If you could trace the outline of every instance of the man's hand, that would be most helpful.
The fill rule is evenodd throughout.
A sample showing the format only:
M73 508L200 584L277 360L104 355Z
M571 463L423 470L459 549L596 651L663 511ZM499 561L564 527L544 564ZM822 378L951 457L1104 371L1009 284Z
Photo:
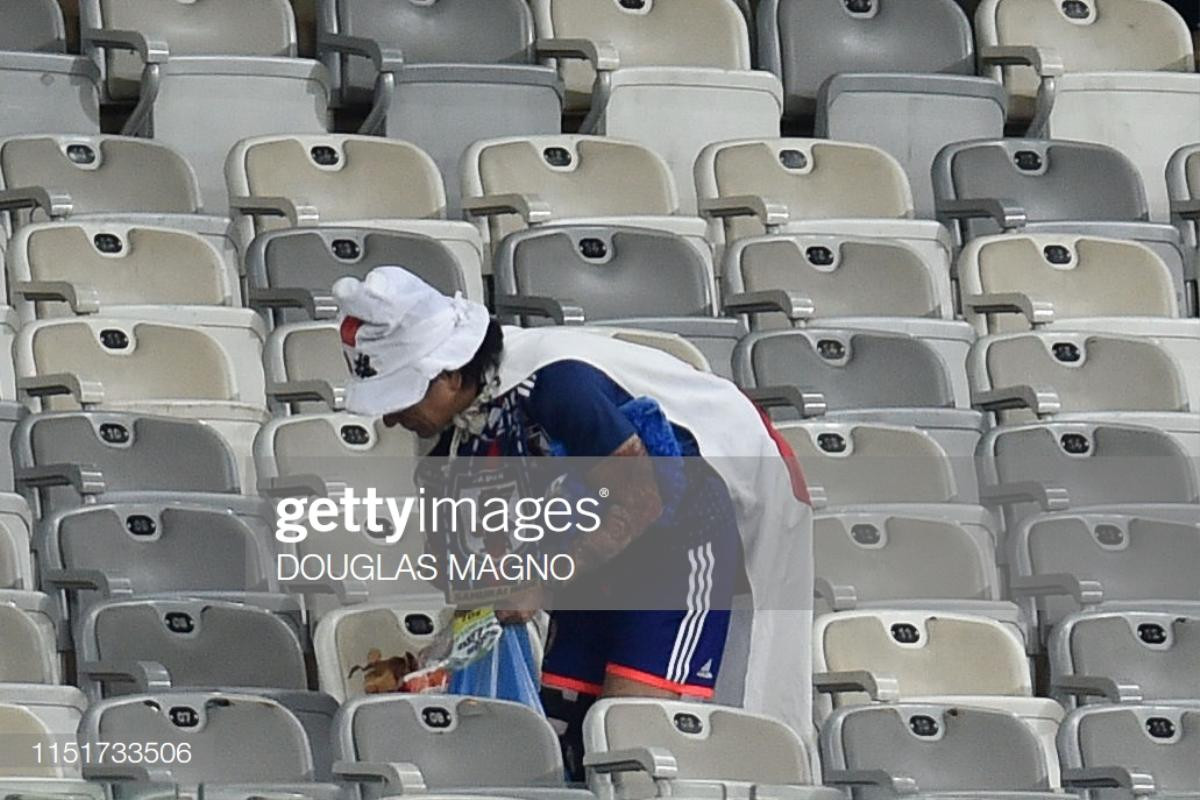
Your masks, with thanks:
M524 624L530 621L545 605L545 591L540 584L533 587L516 592L498 603L495 612L497 620L503 624L510 625Z

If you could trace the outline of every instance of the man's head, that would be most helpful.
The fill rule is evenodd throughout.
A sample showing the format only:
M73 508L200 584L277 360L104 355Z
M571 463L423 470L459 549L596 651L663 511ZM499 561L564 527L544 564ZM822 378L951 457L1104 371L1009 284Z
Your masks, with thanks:
M348 277L337 281L333 292L340 306L339 329L351 377L346 393L346 407L349 412L372 416L382 415L386 425L399 425L429 438L451 425L454 417L471 405L488 373L498 366L503 344L502 328L490 318L486 307L459 296L447 297L411 273L398 267L382 267L372 270L363 281Z

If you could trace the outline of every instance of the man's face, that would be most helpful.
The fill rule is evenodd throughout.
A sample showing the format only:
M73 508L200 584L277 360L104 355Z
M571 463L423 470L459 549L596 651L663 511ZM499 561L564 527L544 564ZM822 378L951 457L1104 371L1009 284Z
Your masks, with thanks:
M472 399L464 389L460 373L444 373L432 381L423 399L409 408L384 415L383 422L388 427L399 425L423 438L433 438L450 426L455 415L464 410L470 403Z

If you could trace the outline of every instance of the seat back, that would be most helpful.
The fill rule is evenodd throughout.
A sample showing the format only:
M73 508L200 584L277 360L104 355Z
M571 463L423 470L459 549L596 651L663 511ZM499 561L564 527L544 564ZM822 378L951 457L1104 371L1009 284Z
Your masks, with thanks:
M61 746L64 742L73 741L82 715L87 705L86 697L76 687L24 684L0 685L0 730L16 733L25 733L40 738L44 748L54 742ZM22 793L38 782L28 782L29 778L79 778L79 764L67 764L62 761L38 763L32 748L37 741L16 736L6 737L0 745L0 775L9 778L16 778Z
M195 687L255 687L303 690L307 688L304 654L297 630L282 617L255 606L216 600L178 597L157 599L113 600L94 607L86 621L80 649L81 660L100 663L151 662L162 665L170 675L172 687L183 689ZM131 693L132 685L113 681L105 686L105 697Z
M565 135L499 139L478 142L467 151L463 161L463 198L513 193L534 196L548 204L554 219L614 216L671 215L677 212L679 203L675 185L666 163L651 151L635 143L594 136ZM499 242L509 233L524 227L520 220L510 215L492 217L488 223L492 242Z
M1032 696L1032 683L1023 641L1010 627L987 617L938 611L890 610L877 611L865 610L822 615L814 624L814 649L817 671L839 672L864 671L896 679L901 697L973 695ZM865 702L867 696L856 693L834 694L834 707Z
M1160 71L1191 72L1195 70L1194 49L1187 25L1180 15L1166 3L1155 0L1092 0L1067 7L1054 0L986 0L977 14L977 35L979 46L1029 46L1051 51L1061 59L1067 72ZM1033 114L1039 79L1030 67L1002 67L989 70L992 77L1003 81L1012 99L1012 112L1017 118L1028 119Z
M1045 754L1032 728L1012 713L979 708L905 703L850 707L836 712L821 730L823 763L827 773L831 770L881 770L892 775L912 777L921 791L990 790L1040 791L1050 788ZM854 798L880 798L893 796L886 788L863 787L853 789Z
M291 402L291 410L307 413L317 413L330 407L329 399L334 399L334 411L338 405L336 396L350 379L350 373L342 347L337 325L333 322L300 322L280 326L271 334L266 346L266 372L271 392L279 399L281 391L287 393L298 383L313 383L328 388L329 397L322 404L305 396L305 400L294 400L291 394L283 398Z
M793 730L776 719L747 712L737 708L665 700L632 698L607 698L593 704L584 723L584 751L601 753L643 747L660 748L675 757L680 781L732 784L804 785L814 783L809 754L805 745ZM610 780L606 775L589 775L592 790L603 797L616 784L622 797L654 796L653 782L643 774L625 773ZM746 742L755 742L753 747L745 747Z
M80 723L79 742L131 743L148 741L190 745L191 759L185 764L181 758L164 768L171 782L185 784L212 783L302 783L312 779L314 767L309 743L303 727L295 715L277 701L270 698L232 692L167 692L113 698L91 706Z
M1192 200L1200 200L1200 144L1180 148L1173 156L1168 164L1167 181L1171 202L1186 202ZM1178 218L1174 220L1186 242L1195 247L1200 247L1200 221Z
M696 166L697 189L700 200L755 195L785 206L792 220L850 218L907 219L914 215L912 191L902 167L893 157L873 146L814 139L783 138L723 142L710 145L701 153ZM728 242L765 232L759 220L734 218L726 221L725 231Z
M510 236L502 244L496 267L496 284L499 293L552 298L579 305L588 321L641 317L713 316L713 279L710 265L692 243L674 234L634 228L566 226L532 230Z
M64 778L64 768L58 764L37 763L36 755L31 757L31 753L49 749L57 744L55 733L34 713L21 705L0 701L0 727L5 733L5 745L0 747L0 778L15 778L27 780L31 778Z
M622 67L704 67L728 70L747 70L751 68L749 32L745 19L734 0L661 0L641 5L575 0L535 0L533 4L540 37L580 38L609 42L616 47ZM559 69L567 89L567 103L570 108L587 108L596 76L587 63L576 60L561 60Z
M407 762L417 765L430 789L461 787L560 787L563 783L563 765L557 737L546 718L526 705L504 701L448 695L388 695L357 698L345 704L339 714L336 733L343 760L374 762ZM473 758L463 759L462 753L473 753Z
M43 594L30 591L0 590L0 635L5 644L0 654L0 685L8 683L37 684L56 684L61 680L54 625L49 608L49 599Z
M471 284L480 280L469 281L452 252L437 239L426 235L365 228L319 228L285 229L262 234L252 243L246 259L252 300L256 290L282 290L298 294L307 302L331 300L333 283L345 275L362 279L377 266L401 265L451 297L458 291L471 298L477 291ZM310 318L310 310L302 307L299 298L292 301L268 299L265 304L272 309L275 323L299 322ZM260 292L255 302L264 303Z
M745 387L795 386L823 394L829 410L880 408L952 408L955 401L946 365L930 346L912 337L870 332L816 328L751 334L739 343L734 359L736 382Z
M403 53L405 64L534 64L533 45L535 34L532 14L525 0L438 0L432 3L397 3L386 0L323 0L317 22L321 31L370 38ZM331 57L325 62L335 76L340 76L343 101L369 101L375 77L363 59Z
M33 590L34 584L30 539L34 523L28 502L18 494L0 494L0 590Z
M16 51L66 53L66 34L62 11L56 0L13 0L4 4L0 14L0 51Z
M1064 767L1087 768L1120 767L1151 775L1159 792L1193 792L1200 776L1200 709L1172 706L1148 705L1092 706L1075 710L1063 722L1059 739L1059 748Z
M939 155L934 166L934 192L938 200L969 199L1001 199L1012 201L1025 210L1029 222L1090 221L1147 221L1149 213L1145 190L1136 167L1126 156L1108 146L1059 140L1005 139L1001 140L967 142L946 147ZM965 240L1001 231L992 219L972 219L961 223L960 232Z
M1106 602L1134 601L1152 596L1162 601L1200 602L1200 590L1189 567L1200 554L1200 524L1142 515L1111 513L1063 513L1035 517L1026 522L1015 535L1014 574L1025 576L1064 574L1098 582ZM1048 596L1036 599L1037 617L1043 630L1051 629L1068 613L1080 607L1071 597Z
M1052 303L1055 321L1092 317L1178 317L1179 311L1174 284L1168 266L1148 247L1138 242L1077 235L1007 235L979 238L965 246L957 267L964 301L981 294L1021 294L1035 300ZM979 312L967 301L963 310L981 334L1029 330L1030 320L1017 313Z
M85 26L109 30L136 30L148 39L166 42L172 57L201 56L205 55L291 57L296 55L296 27L291 7L287 0L267 0L248 4L237 0L200 0L184 3L160 3L153 0L82 0L81 16ZM117 100L137 99L143 65L135 54L122 51L112 52L96 49L93 56L105 71L108 95Z
M790 116L805 116L813 114L821 84L834 75L849 73L946 73L973 76L975 69L974 47L969 19L952 0L877 0L857 12L839 0L768 0L759 4L759 62L780 77L785 87L786 113Z
M726 297L743 292L785 290L812 301L816 319L854 316L917 317L951 318L953 314L949 276L945 271L936 273L918 251L903 242L835 235L777 235L744 239L727 248L723 277ZM750 316L755 330L770 330L791 327L783 314L757 313Z
M817 488L829 506L892 503L941 503L953 501L958 493L948 454L929 434L913 428L866 423L817 422L783 424L777 428L791 446L803 469L810 491Z
M60 222L32 225L22 228L8 247L9 283L16 285L24 281L66 283L82 298L93 298L100 308L127 305L179 305L232 306L239 300L233 277L221 254L212 244L196 234L177 229L117 223ZM20 303L26 318L52 318L72 315L71 304L59 302ZM88 311L77 302L78 311Z
M0 188L43 187L49 191L67 193L71 198L71 214L115 212L190 214L200 210L200 197L194 172L184 159L172 149L150 140L116 136L55 136L36 135L11 138L0 142ZM13 215L17 222L26 221L28 214Z
M1145 701L1193 699L1200 695L1200 673L1194 668L1200 653L1200 613L1183 606L1173 608L1167 605L1165 611L1096 611L1073 614L1063 619L1054 632L1049 646L1052 682L1067 676L1106 678L1116 683L1136 687Z

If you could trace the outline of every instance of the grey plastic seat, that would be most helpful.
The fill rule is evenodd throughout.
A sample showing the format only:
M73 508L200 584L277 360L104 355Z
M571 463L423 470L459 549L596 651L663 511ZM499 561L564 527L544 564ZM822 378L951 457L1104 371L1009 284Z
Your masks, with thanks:
M539 55L556 59L565 83L567 111L589 111L579 130L639 142L663 156L676 180L684 213L695 213L691 181L693 164L703 147L713 141L779 135L784 93L777 77L768 72L752 69L750 38L745 18L733 0L656 0L652 3L596 3L589 0L537 0L532 4L537 22Z
M237 235L248 251L253 237L264 232L287 227L323 225L370 227L424 234L438 239L455 254L465 275L486 273L480 236L469 223L447 215L446 195L441 174L429 155L411 143L371 136L331 134L260 136L241 141L230 152L224 169L231 204L242 216L234 222Z
M818 786L813 754L794 730L775 719L731 707L643 698L608 698L595 702L584 721L584 757L591 791L602 798L652 797L665 790L673 796L701 796L716 789L725 797L751 797L775 787L789 796L835 800L841 791ZM646 773L627 759L630 751L652 749L676 768L674 774Z
M372 102L377 86L387 109L372 116L360 131L410 141L429 153L447 179L447 207L452 218L459 214L458 164L467 147L476 140L514 135L559 133L562 113L562 85L554 68L535 63L533 15L524 0L437 0L431 3L397 3L378 0L322 0L318 22L318 37L325 61L335 78L341 103L359 105ZM379 49L385 82L380 83L373 60L362 55Z
M1200 523L1146 513L1125 513L1115 510L1108 512L1076 512L1039 515L1026 520L1010 539L1012 547L1010 591L1021 602L1030 618L1037 618L1042 640L1070 612L1115 606L1151 609L1169 604L1200 603L1200 591L1190 566L1200 554Z
M43 744L43 752L47 751L51 743L72 742L87 704L86 698L80 690L72 686L15 684L0 684L0 725L7 735L0 745L0 784L6 792L11 785L16 784L18 793L24 794L47 789L65 790L66 795L81 783L79 763L69 764L60 759L56 763L39 762L32 748L38 743ZM84 790L84 796L94 796L94 790Z
M1075 710L1064 720L1059 739L1059 751L1066 785L1090 798L1143 796L1158 797L1195 797L1200 783L1196 768L1200 760L1200 744L1197 740L1200 709L1156 705L1091 706Z
M0 651L0 686L11 683L40 684L56 685L62 678L62 666L59 659L53 610L50 598L41 592L0 589L0 639L5 645Z
M302 641L293 621L254 604L182 596L139 599L115 599L93 606L84 622L77 648L80 675L93 699L168 688L218 687L306 689L307 681Z
M416 597L413 602L393 603L371 603L335 609L322 616L313 634L313 645L320 688L339 702L391 688L391 681L405 677L397 674L393 666L398 660L406 670L409 656L416 657L435 643L452 622L453 609L445 605L440 594L432 594L422 602Z
M0 493L0 590L33 590L35 586L31 552L31 533L34 523L29 504L20 494Z
M759 63L782 78L785 91L785 116L797 124L815 118L813 126L817 136L876 145L899 159L913 186L917 212L923 217L932 217L933 205L929 178L932 161L941 147L953 142L1003 135L1007 104L1003 89L996 81L975 76L975 50L969 20L951 0L878 0L854 9L837 0L770 0L759 5Z
M716 317L714 278L709 253L676 234L635 228L564 225L513 233L503 241L495 263L496 295L494 303L497 313L517 315L525 325L611 323L626 327L642 327L679 333L697 345L717 374L730 376L732 351L745 330L739 320Z
M56 0L11 0L0 11L0 92L5 111L0 127L0 137L42 131L93 133L99 131L99 73L87 59L67 54L65 25L62 12Z
M1194 505L1200 497L1194 463L1177 439L1152 427L1106 422L1053 422L1020 426L1006 426L991 430L980 443L978 463L982 500L1003 509L1009 530L1015 531L1022 520L1035 513L1123 505Z
M1009 52L1008 67L991 70L991 76L1003 82L1013 99L1013 113L1019 118L1034 117L1030 135L1096 142L1122 150L1136 165L1146 185L1152 220L1167 222L1168 204L1164 175L1170 156L1180 147L1200 141L1200 76L1196 75L1194 43L1183 17L1166 3L1143 0L1081 0L1068 8L1051 0L995 0L982 4L977 16L977 33L981 55L998 46Z
M318 413L328 410L343 411L345 385L350 378L336 321L315 321L291 323L279 326L270 334L265 353L265 362L268 385L268 397L280 408L297 413Z
M60 412L32 415L23 420L13 435L13 447L18 469L18 485L41 516L82 505L86 498L131 492L238 494L243 488L231 448L215 430L200 422L128 413L98 412Z
M1172 156L1167 169L1167 183L1171 206L1172 219L1182 234L1186 246L1194 250L1196 258L1200 260L1200 146L1184 146ZM1191 308L1196 308L1196 301L1193 297Z
M0 209L11 211L3 217L8 234L32 220L71 218L121 226L125 224L172 227L192 231L211 241L231 267L238 268L238 252L228 232L229 222L224 214L205 213L193 168L177 151L154 141L109 135L48 135L44 134L0 139Z
M80 5L85 48L103 70L107 96L114 100L137 99L137 104L124 125L123 134L150 136L178 148L196 168L206 211L223 214L227 207L223 171L226 156L235 143L247 137L278 133L320 133L328 130L330 84L327 70L315 61L297 58L296 29L291 4L283 0L247 4L236 0L202 0L190 3L145 3L138 0L88 0Z
M478 274L465 274L453 252L437 239L421 234L366 228L319 227L270 231L255 238L246 257L250 304L269 312L275 324L330 318L337 309L330 290L334 282L347 274L361 279L376 266L401 265L450 296L459 291L470 299L483 300L482 277Z
M342 705L335 723L335 750L338 756L334 769L340 779L360 783L364 798L391 796L422 784L432 790L470 793L481 790L530 798L576 798L584 800L591 795L584 790L566 788L563 777L563 761L557 737L546 718L526 705L504 701L448 695L390 695L358 697ZM405 770L389 769L396 762L407 765ZM464 759L462 753L472 753L472 758Z
M1085 611L1069 615L1061 620L1051 636L1049 648L1052 690L1065 700L1073 697L1085 702L1193 701L1200 696L1200 676L1194 668L1200 649L1200 605L1184 603L1172 603L1164 601L1157 608Z
M954 795L967 790L990 797L1025 797L1028 792L1046 792L1053 788L1046 753L1033 729L1014 713L962 705L902 703L851 707L835 712L821 729L821 750L826 784L851 787L856 800L893 797L916 792Z

